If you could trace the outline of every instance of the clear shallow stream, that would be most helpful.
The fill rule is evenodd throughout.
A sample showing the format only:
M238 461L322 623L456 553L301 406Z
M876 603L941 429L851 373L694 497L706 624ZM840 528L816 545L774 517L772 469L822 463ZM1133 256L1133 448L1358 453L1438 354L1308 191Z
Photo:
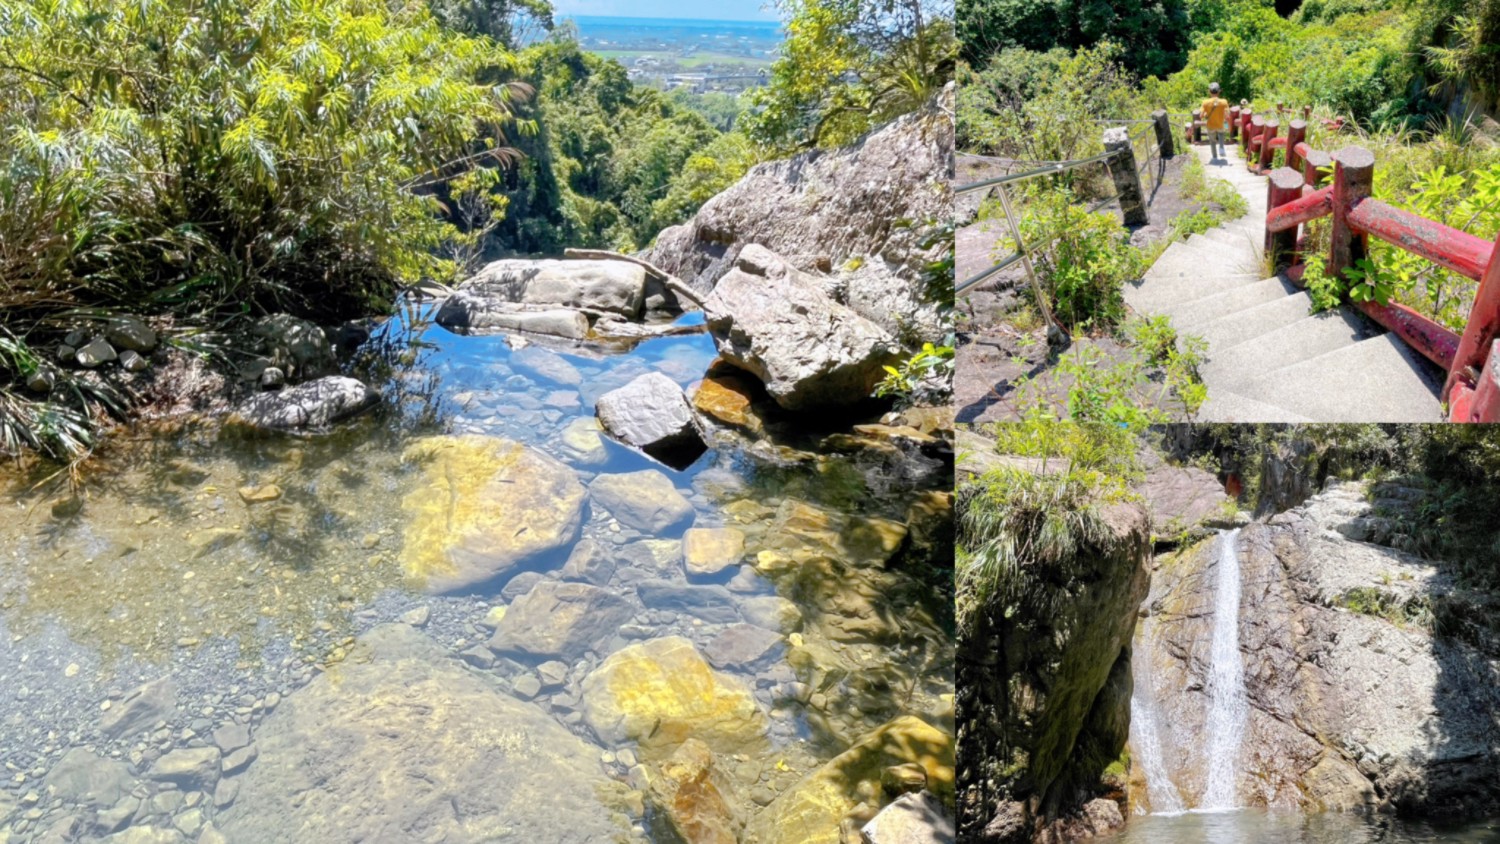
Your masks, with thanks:
M424 322L430 308L416 307L388 321L367 346L358 372L385 393L381 410L310 437L247 435L206 421L159 430L143 427L114 438L86 468L81 497L40 466L0 471L0 841L69 840L211 841L228 824L232 840L278 840L242 816L253 807L286 804L287 824L327 822L308 813L333 812L316 792L345 787L339 778L307 780L292 767L370 763L351 775L344 826L367 840L548 840L549 830L509 816L516 808L486 796L465 803L476 771L496 768L495 758L463 755L470 697L481 722L492 690L522 717L552 721L527 732L531 765L497 775L490 787L528 786L538 795L526 814L579 817L574 830L612 823L609 839L577 832L573 840L658 840L641 806L637 742L597 735L584 718L583 681L611 652L652 640L682 637L702 651L733 625L770 627L780 640L758 662L724 666L720 674L752 696L764 719L758 740L719 757L729 802L741 824L835 755L893 718L913 714L952 730L952 600L929 573L839 557L839 542L815 549L829 564L757 574L747 563L708 583L689 583L680 558L684 524L651 536L622 524L599 506L586 507L581 535L612 549L616 570L601 586L631 604L631 618L570 659L546 660L498 654L486 647L500 614L539 579L556 577L560 559L474 594L428 596L405 539L414 515L403 501L422 480L423 466L407 457L411 444L432 436L476 434L518 441L567 464L583 483L598 474L659 469L692 505L696 527L732 526L744 532L748 563L766 546L785 546L784 514L806 505L836 521L874 517L900 523L922 490L951 489L951 475L899 481L882 457L810 453L816 435L789 448L721 433L704 456L683 472L669 470L590 431L597 396L654 369L686 387L700 378L715 354L706 333L660 338L612 353L454 334ZM434 706L457 727L443 741L393 736L390 724L343 722L395 691L377 685L389 673L411 690L432 684L439 701L415 700L425 726ZM728 600L704 610L688 599L646 607L635 588L645 578L709 588ZM562 757L585 769L599 805L582 806L562 782ZM371 827L365 810L409 799L414 808L387 827ZM403 633L383 650L366 647L362 634L394 623ZM314 756L326 732L351 749L344 762ZM363 689L357 667L389 658L393 664ZM411 784L386 781L404 763L414 765ZM283 721L273 741L257 741L269 719ZM165 773L164 755L190 770ZM462 686L477 673L489 687ZM199 750L214 760L191 769Z

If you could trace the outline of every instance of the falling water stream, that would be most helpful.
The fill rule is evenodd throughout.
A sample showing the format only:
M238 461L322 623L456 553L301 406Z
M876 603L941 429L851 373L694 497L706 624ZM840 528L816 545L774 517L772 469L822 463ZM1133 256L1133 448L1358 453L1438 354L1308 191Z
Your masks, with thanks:
M1240 752L1248 711L1238 633L1240 597L1240 572L1238 552L1239 529L1221 535L1218 541L1217 573L1208 683L1209 707L1205 724L1207 735L1207 781L1199 808L1209 810L1236 808L1236 777L1239 766Z
M1181 813L1186 807L1180 793L1168 774L1163 757L1161 731L1155 701L1156 692L1150 667L1150 656L1146 649L1137 648L1132 657L1134 685L1131 701L1131 733L1130 740L1134 760L1139 763L1146 780L1149 803L1153 813ZM1148 618L1142 623L1152 625L1153 620Z

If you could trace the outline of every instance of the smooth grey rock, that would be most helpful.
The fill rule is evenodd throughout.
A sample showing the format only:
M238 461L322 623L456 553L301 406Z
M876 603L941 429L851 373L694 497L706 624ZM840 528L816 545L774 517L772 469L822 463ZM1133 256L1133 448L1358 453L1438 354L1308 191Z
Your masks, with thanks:
M217 729L213 733L213 740L223 753L227 754L248 745L251 739L248 725L242 724L228 724Z
M930 793L924 791L902 795L885 807L860 830L866 844L952 844L957 836L953 819L947 816L939 799Z
M163 677L133 689L103 713L100 719L100 730L107 738L118 739L127 737L170 715L176 707L177 686L171 678Z
M452 660L438 644L410 626L389 623L363 634L339 670L321 675L289 697L256 731L260 760L241 776L239 797L213 821L230 841L315 841L325 844L383 841L461 841L499 838L517 841L556 842L609 841L628 836L628 822L613 820L607 795L624 793L607 779L598 762L601 750L575 737L535 705L518 701L493 682Z
M532 310L514 304L492 300L468 291L461 291L445 299L434 318L438 324L450 329L470 332L517 331L577 340L585 339L589 331L589 320L579 311L560 308Z
M143 371L149 367L149 361L140 354L132 350L126 350L120 354L119 359L122 368L130 372L139 372Z
M678 582L658 579L648 579L637 584L637 591L643 604L650 608L684 613L711 623L729 623L738 621L740 617L730 592L725 587L709 585L690 585Z
M530 655L574 660L616 634L618 627L630 618L633 612L629 604L614 593L583 583L545 581L538 584L510 606L490 642L491 649L500 653L518 652Z
M783 636L762 627L743 623L729 625L707 644L703 652L708 661L717 668L728 668L741 670L754 669L779 658L785 651Z
M77 347L66 343L58 346L56 354L59 361L70 364L76 364Z
M615 572L616 566L612 549L595 540L586 538L578 542L574 547L560 573L563 580L580 581L601 586L607 584Z
M127 765L122 761L104 758L83 748L73 748L58 761L44 778L44 785L49 795L67 802L100 809L115 805L125 798L134 782Z
M335 371L336 363L332 348L323 329L314 323L285 314L274 314L258 320L252 329L252 333L261 339L273 365L295 380L305 380Z
M494 301L539 306L559 306L615 313L633 319L640 315L645 296L646 272L643 267L630 262L598 260L545 260L508 259L491 262L460 285L459 294L477 295Z
M278 388L284 385L287 377L281 368L273 366L269 366L261 371L259 378L259 385L265 389L273 389Z
M378 392L359 381L345 376L327 376L275 393L264 393L253 396L236 410L235 417L252 427L282 430L325 427L376 405L380 397Z
M779 406L796 412L845 407L865 401L885 375L883 367L898 361L898 342L884 328L827 296L816 283L773 252L754 244L743 248L733 270L720 281L703 304L708 326L722 358L759 378Z
M104 330L104 338L116 348L133 351L143 354L149 353L156 348L158 341L157 333L140 319L133 317L116 317L109 321Z
M802 628L803 615L794 602L778 596L762 596L745 599L740 606L741 612L746 621L757 626L782 633L796 632Z
M57 373L52 369L44 367L38 369L29 375L26 380L26 385L29 390L39 393L49 393L56 382Z
M95 338L78 350L75 359L80 366L91 369L116 360L118 356L116 350L106 341L102 338Z
M160 758L153 764L148 774L150 778L159 782L170 782L176 784L184 791L194 790L211 792L219 779L221 754L217 747L184 748L171 751Z
M222 773L227 776L239 773L249 766L257 758L258 750L253 744L234 751L223 756L221 764Z
M693 506L678 491L670 479L660 471L649 469L628 473L598 475L588 486L593 503L603 507L623 524L650 534L659 535L677 526L686 526L694 516Z
M698 430L695 415L681 387L665 375L653 372L639 377L622 387L603 394L597 401L596 412L603 429L615 438L674 468L685 468L702 455L707 448Z

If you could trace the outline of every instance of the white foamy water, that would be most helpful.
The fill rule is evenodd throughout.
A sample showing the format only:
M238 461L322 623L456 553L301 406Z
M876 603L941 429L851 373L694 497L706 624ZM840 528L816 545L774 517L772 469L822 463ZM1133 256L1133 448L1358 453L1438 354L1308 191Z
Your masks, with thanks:
M1236 783L1240 762L1241 746L1248 715L1248 704L1239 645L1238 626L1241 587L1238 542L1240 532L1237 528L1219 537L1213 625L1208 682L1209 705L1205 726L1207 737L1207 770L1206 787L1198 808L1210 810L1234 808L1238 805Z
M1185 805L1180 793L1171 779L1164 764L1162 746L1162 726L1159 721L1155 704L1155 691L1149 667L1149 649L1139 649L1133 656L1134 681L1131 702L1131 735L1132 759L1140 765L1147 784L1147 795L1152 813L1175 813L1184 811Z

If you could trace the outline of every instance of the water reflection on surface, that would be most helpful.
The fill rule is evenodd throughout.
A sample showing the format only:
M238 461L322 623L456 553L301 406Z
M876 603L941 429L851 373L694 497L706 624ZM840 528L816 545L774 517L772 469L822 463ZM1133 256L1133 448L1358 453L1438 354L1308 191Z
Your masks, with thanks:
M591 424L596 397L653 370L687 387L701 377L715 353L704 334L648 339L628 351L603 352L459 335L425 325L426 307L413 307L376 333L363 366L387 398L383 408L327 434L303 437L257 435L202 422L117 436L90 465L80 497L42 466L0 475L0 693L17 703L0 716L0 835L95 837L126 828L167 840L213 840L218 828L237 840L274 840L254 815L282 802L296 803L286 822L303 829L336 828L373 840L442 829L449 840L565 840L600 840L581 831L610 829L618 840L655 840L641 802L642 737L602 728L583 681L611 654L636 654L645 643L682 639L715 659L715 673L754 706L755 741L714 749L739 826L827 761L892 719L913 714L951 731L952 651L951 596L933 576L895 564L910 506L922 488L951 489L951 479L895 480L876 459L813 453L816 439L773 445L723 433L693 466L675 472L598 435ZM455 435L505 438L560 461L582 486L598 475L659 470L691 507L691 519L659 532L632 527L593 501L555 556L451 595L429 595L427 560L442 531L413 530L412 497L430 470L413 445ZM578 540L601 546L614 568L587 581L625 607L624 621L602 630L562 631L587 644L541 655L488 647L496 632L525 637L505 617L536 584L551 581ZM489 771L515 760L575 806L546 806L548 791L505 780L560 825L513 819L516 804L464 797L466 775L435 759ZM739 529L748 563L705 578L685 575L681 539L687 525ZM340 765L348 804L298 798L321 785L293 769ZM350 771L350 764L399 766L402 755L421 758L410 784L386 770ZM424 745L398 725L431 722L444 745ZM394 801L413 807L378 829L365 819ZM215 758L200 773L162 774L196 754ZM481 714L509 707L515 729L494 729ZM448 702L411 698L419 687ZM577 806L580 787L599 805Z

